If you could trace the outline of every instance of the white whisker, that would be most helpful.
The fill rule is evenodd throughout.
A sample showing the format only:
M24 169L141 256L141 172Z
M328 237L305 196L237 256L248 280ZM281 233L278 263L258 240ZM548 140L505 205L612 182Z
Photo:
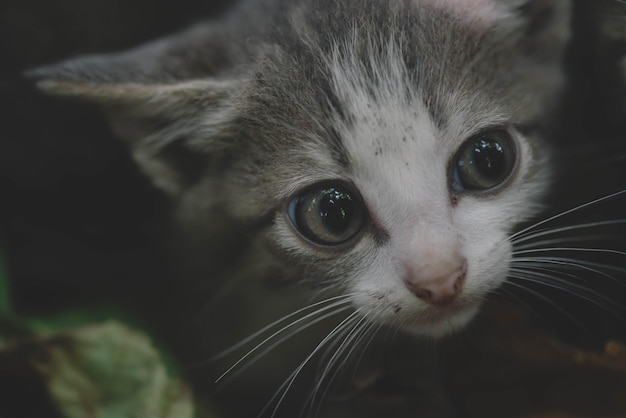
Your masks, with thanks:
M358 320L359 311L355 311L342 321L334 328L329 333L313 350L294 371L279 388L260 413L259 416L261 416L278 396L282 392L272 413L272 418L276 414L282 402L298 376L302 370L308 363L328 341L336 337L337 333L346 328L350 327L352 323Z
M589 262L584 260L580 260L561 257L525 257L513 259L512 265L519 263L525 267L526 266L535 264L544 265L546 264L562 266L580 269L598 274L622 285L626 286L626 283L611 275L599 269L602 268L625 273L626 269L624 269L601 263ZM571 277L581 278L580 277L559 271Z
M572 273L565 272L560 270L556 270L552 268L545 267L545 264L553 264L548 262L544 263L530 261L533 259L529 259L529 261L519 260L522 263L515 263L515 259L511 266L511 268L519 267L518 271L540 271L548 273L554 273L558 272L559 275L563 275L576 280L587 282L585 279ZM554 263L560 267L562 264Z
M544 229L528 234L521 236L514 234L510 237L510 241L517 247L517 244L540 237L550 235L577 230L600 227L603 226L612 226L622 224L626 224L626 219L616 219L618 220L613 220L594 222L563 227Z
M357 372L360 364L368 348L384 324L382 322L378 322L375 318L370 321L371 323L370 329L368 331L372 329L376 324L376 329L372 332L366 343L365 343L357 360L355 363L354 370L352 376L352 378L356 377Z
M273 322L254 333L227 349L213 356L208 362L214 362L225 357L258 337L272 328L306 311L331 302L341 301L339 304L345 303L356 294L353 293L344 295L332 297L312 304L297 310ZM320 313L337 305L336 304L330 305L332 306L313 312L312 314ZM310 314L292 323L287 327L294 325L304 319L310 316Z
M570 237L565 237L533 242L529 242L523 245L514 244L514 250L523 250L543 247L556 244L579 243L593 241L606 241L610 240L615 241L625 241L626 237L621 235L612 235L605 234L601 235L590 235Z
M317 315L322 311L326 311L334 308L338 308L318 317L289 333L284 337L272 344L265 350L255 357L254 361L256 361L272 350L277 346L281 344L295 335L328 318L351 309L351 307L349 306L340 307L348 302L344 301L345 302L337 302L331 306L323 308L291 323L277 331L265 339L250 350L216 379L214 383L218 383L234 369L264 345L296 324L313 317ZM250 362L247 366L240 371L240 372L246 369L254 362Z
M523 306L523 308L527 310L538 319L546 326L550 328L551 324L543 318L543 316L539 314L539 312L521 298L516 295L515 292L510 290L506 288L507 284L518 288L522 288L527 291L528 289L522 287L514 283L509 281L504 283L504 285L497 289L503 292L505 296L511 298L518 303ZM549 300L547 297L543 300ZM529 293L533 294L532 292Z
M584 326L584 325L568 312L552 300L548 298L542 294L532 289L515 282L509 280L505 284L515 287L528 293L540 299L549 304L567 318L585 333L591 334L588 328ZM509 277L515 279L524 279L516 275L510 274L509 273Z
M552 247L550 248L541 248L524 250L514 251L512 253L513 256L525 254L529 254L547 252L567 252L569 251L574 252L597 253L609 254L620 255L626 255L626 252L612 249L600 248L593 248L571 247Z
M591 206L617 197L626 194L626 189L605 196L580 205L573 208L552 216L536 223L517 232L511 235L508 239L512 242L518 238L522 236L528 232L533 230L540 226L565 216L572 213L579 211Z
M530 272L516 269L511 270L521 274L510 276L518 279L536 283L545 286L561 290L586 301L603 309L609 312L622 321L625 320L624 315L616 313L620 311L626 312L626 309L616 302L596 291L590 288L574 283L569 282L561 278L537 272ZM605 303L610 306L604 306L601 302ZM591 296L598 298L597 300L592 298Z
M318 407L318 412L321 407L322 401L326 396L336 376L345 365L354 349L358 345L361 338L372 325L364 314L361 318L347 334L345 337L341 337L342 342L328 361L322 373L316 378L316 382L307 401L310 405L310 412L314 407L316 398L325 380L327 380L326 388L321 395ZM327 379L331 369L336 365L340 358L346 352L344 359L340 365L336 367L334 373Z

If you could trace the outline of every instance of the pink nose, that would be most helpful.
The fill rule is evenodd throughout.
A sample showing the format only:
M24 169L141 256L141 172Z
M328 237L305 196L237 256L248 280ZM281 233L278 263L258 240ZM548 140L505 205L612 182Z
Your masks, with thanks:
M444 305L450 303L461 291L464 284L467 268L467 262L462 256L454 256L453 259L439 262L431 262L426 264L420 268L414 269L408 269L408 273L404 281L406 286L414 295L423 300L434 305Z

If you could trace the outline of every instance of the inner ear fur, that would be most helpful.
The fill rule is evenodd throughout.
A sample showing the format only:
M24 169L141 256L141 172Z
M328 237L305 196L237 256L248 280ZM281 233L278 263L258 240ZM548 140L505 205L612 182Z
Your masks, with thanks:
M34 80L38 87L46 93L74 100L92 103L101 108L115 135L128 142L138 165L158 187L170 194L179 193L190 180L197 177L201 161L216 148L223 148L228 141L237 113L237 98L244 78L235 71L224 71L224 66L232 65L234 60L225 58L227 44L215 41L215 30L210 27L196 27L177 35L117 54L92 55L29 71L25 75ZM215 76L217 71L232 74L229 78ZM201 48L202 54L194 52L193 48Z
M91 84L45 79L37 83L44 92L68 98L97 104L101 108L115 135L128 142L133 156L138 165L157 187L169 194L176 195L199 177L203 161L207 161L211 152L226 147L235 127L234 122L237 114L236 103L240 82L206 80L182 82L168 85L118 84Z

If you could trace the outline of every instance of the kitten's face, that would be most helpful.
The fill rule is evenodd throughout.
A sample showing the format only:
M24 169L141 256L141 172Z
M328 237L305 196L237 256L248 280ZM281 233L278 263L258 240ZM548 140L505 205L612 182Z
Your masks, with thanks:
M272 152L260 167L271 167L263 184L256 183L249 193L260 187L269 193L261 200L275 202L274 222L267 232L269 244L280 258L298 266L298 279L316 285L324 285L351 295L355 307L369 318L400 326L415 333L439 336L458 329L471 319L486 296L506 278L511 252L508 236L516 224L534 214L548 177L546 150L535 137L522 134L517 124L527 123L525 110L507 107L507 101L483 91L466 98L445 88L462 81L452 77L434 89L441 96L438 110L433 112L418 81L410 75L398 46L390 43L384 58L376 61L379 78L367 74L359 65L350 45L345 47L347 56L336 53L328 58L332 92L336 107L324 116L308 115L317 123L326 125L325 129L293 143L287 152ZM491 87L488 80L474 80L486 88ZM373 83L377 91L368 90Z
M441 336L462 327L474 316L484 298L506 278L512 251L507 237L517 224L535 214L549 174L545 148L536 128L546 116L559 89L562 30L534 27L518 15L520 4L504 5L487 0L469 2L431 0L419 2L391 2L382 11L380 3L349 1L316 6L304 1L288 11L279 32L258 37L233 82L181 83L179 89L161 86L152 98L142 86L134 94L143 96L138 105L127 107L125 119L163 112L167 106L153 104L169 94L173 109L160 139L152 132L147 142L169 144L183 136L191 149L210 149L203 177L183 187L178 179L166 178L172 167L164 160L154 164L154 148L136 146L136 154L146 170L178 200L184 222L212 224L215 220L193 215L218 206L236 223L270 219L247 237L271 263L305 289L320 288L349 296L356 309L367 318L429 336ZM107 102L128 94L128 87L111 92L87 91ZM528 51L544 41L559 44L550 51ZM222 147L205 146L210 138L219 138Z
M323 84L315 78L295 84L288 74L311 63L307 60L290 62L291 69L272 62L282 76L272 74L273 68L264 73L262 97L266 91L279 92L270 111L263 102L251 118L268 120L267 125L250 133L250 141L274 142L270 150L254 149L255 162L243 161L257 168L242 195L259 195L266 208L248 206L241 211L270 212L274 222L266 231L264 244L303 283L350 295L354 306L367 318L398 326L419 334L441 336L463 327L476 313L480 304L506 277L512 252L508 237L515 226L535 214L549 177L548 148L533 128L546 116L548 105L559 86L556 70L545 66L541 81L516 50L518 40L505 38L507 31L494 24L485 32L485 22L459 21L443 29L435 27L441 11L424 8L414 19L399 24L393 33L378 29L372 33L350 27L325 49L310 52L320 62ZM406 35L411 27L425 30L417 35ZM446 31L465 36L464 40L450 38Z
M545 162L535 156L530 141L499 114L497 118L470 115L438 125L431 118L424 99L416 92L408 98L395 94L372 97L358 87L351 86L342 92L345 109L354 116L354 123L339 129L345 148L347 165L326 169L297 187L302 190L312 186L312 194L319 202L303 201L300 214L278 216L276 237L290 252L319 259L316 263L331 263L335 266L330 273L346 292L354 294L353 302L365 315L418 333L439 336L459 328L472 318L482 300L506 278L511 251L507 236L518 222L533 213L533 204L543 191L546 172L536 166ZM324 232L339 230L341 239L338 245L312 245L306 223L310 223ZM338 195L318 192L335 186L351 199ZM337 77L344 81L343 66L336 66Z

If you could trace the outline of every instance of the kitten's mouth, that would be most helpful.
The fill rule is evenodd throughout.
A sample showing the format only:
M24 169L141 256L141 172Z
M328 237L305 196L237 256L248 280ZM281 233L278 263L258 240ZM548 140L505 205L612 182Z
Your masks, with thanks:
M455 331L465 326L475 316L479 309L479 303L463 302L457 302L441 306L431 306L428 310L420 312L408 320L402 327L413 333L437 337L445 335Z
M447 305L441 306L435 306L431 307L428 311L423 314L423 321L431 323L435 323L447 320L454 316L459 314L465 311L468 307L467 303L452 303Z

